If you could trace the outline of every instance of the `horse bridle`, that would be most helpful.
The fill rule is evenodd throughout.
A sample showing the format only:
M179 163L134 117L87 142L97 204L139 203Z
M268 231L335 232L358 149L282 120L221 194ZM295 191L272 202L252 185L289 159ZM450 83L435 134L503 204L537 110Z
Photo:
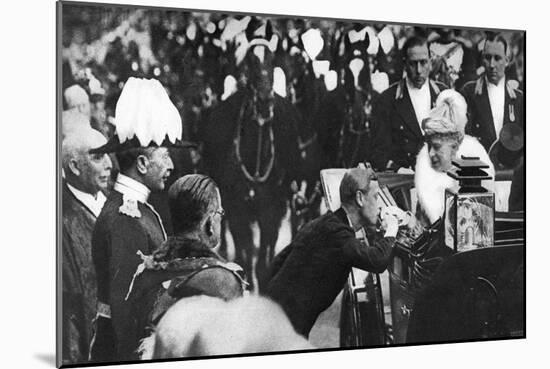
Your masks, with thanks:
M342 161L344 156L343 151L344 142L346 130L354 136L356 137L355 144L351 159L352 161L356 155L359 149L360 140L362 136L368 132L369 128L367 124L363 124L368 122L368 115L365 109L366 103L368 102L368 98L363 103L361 107L365 117L366 119L364 123L359 126L359 128L355 128L354 123L353 111L355 100L356 94L363 92L360 90L354 90L354 95L353 99L346 93L346 101L345 122L342 126L339 133L339 151L340 161Z
M241 106L236 127L236 132L234 140L235 156L242 173L248 181L258 184L266 182L270 176L273 169L275 158L275 148L274 135L272 121L274 117L274 101L272 98L269 102L269 113L268 117L264 117L259 114L257 110L257 95L255 90L253 90L252 99L245 98ZM243 162L240 151L241 133L242 124L244 119L244 114L248 105L252 105L252 115L251 120L256 122L258 125L258 142L256 159L255 172L252 176ZM263 175L260 174L262 144L263 138L263 130L266 123L269 130L270 148L270 159Z

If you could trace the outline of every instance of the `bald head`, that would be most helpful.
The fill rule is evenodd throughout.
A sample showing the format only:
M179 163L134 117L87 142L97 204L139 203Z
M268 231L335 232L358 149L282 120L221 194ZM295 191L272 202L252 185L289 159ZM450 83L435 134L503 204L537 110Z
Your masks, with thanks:
M90 115L90 102L89 97L87 93L83 88L76 84L67 88L64 92L65 101L66 101L68 109L76 109L81 113L88 116Z
M104 145L107 141L105 137L99 132L89 127L68 132L62 143L62 166L68 183L80 190L92 194L94 194L107 187L112 165L110 158L105 154L89 154L90 150Z

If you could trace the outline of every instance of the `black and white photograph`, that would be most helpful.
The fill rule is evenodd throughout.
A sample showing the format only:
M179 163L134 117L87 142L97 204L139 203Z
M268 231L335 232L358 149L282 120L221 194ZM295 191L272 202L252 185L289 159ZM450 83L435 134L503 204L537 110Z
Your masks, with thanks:
M375 349L391 355L399 346L526 339L526 30L506 27L422 24L412 15L408 22L340 18L227 10L180 8L61 1L56 3L56 109L57 258L56 365L66 367L242 356Z

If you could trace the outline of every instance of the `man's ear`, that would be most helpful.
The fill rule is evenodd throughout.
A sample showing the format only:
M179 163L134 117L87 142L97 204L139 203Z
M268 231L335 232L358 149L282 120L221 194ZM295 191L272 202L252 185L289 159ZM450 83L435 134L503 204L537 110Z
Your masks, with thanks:
M143 175L147 173L148 166L149 162L149 159L144 155L139 155L136 160L136 168L139 173Z
M204 223L204 230L207 236L210 237L214 234L213 223L212 216L208 216Z
M360 191L356 191L356 195L355 200L358 207L362 207L363 205L363 199L362 192Z
M76 158L71 158L68 164L68 167L70 171L73 175L78 177L81 173L78 162Z

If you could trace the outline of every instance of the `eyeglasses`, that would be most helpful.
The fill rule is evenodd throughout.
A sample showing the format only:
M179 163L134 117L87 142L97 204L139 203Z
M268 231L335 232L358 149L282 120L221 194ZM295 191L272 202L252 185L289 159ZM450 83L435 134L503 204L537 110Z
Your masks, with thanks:
M219 214L222 218L223 217L225 216L225 212L224 209L219 209L215 211L215 214Z

